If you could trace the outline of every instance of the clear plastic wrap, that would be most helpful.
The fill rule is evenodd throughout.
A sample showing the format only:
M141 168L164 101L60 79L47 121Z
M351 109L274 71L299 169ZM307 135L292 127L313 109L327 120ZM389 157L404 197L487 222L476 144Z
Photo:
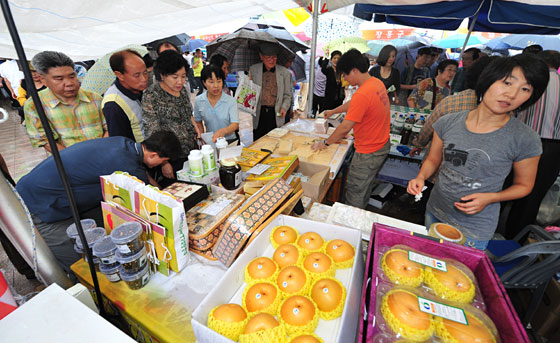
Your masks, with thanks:
M463 264L453 259L439 258L427 253L413 249L405 245L397 245L390 247L383 247L378 250L379 260L377 275L383 280L398 285L418 288L442 299L472 305L482 310L486 309L476 278L471 270Z

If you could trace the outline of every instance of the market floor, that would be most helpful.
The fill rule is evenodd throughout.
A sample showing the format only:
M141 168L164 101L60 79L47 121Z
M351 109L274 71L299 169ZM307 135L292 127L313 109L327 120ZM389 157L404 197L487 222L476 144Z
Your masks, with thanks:
M0 153L6 162L7 166L12 177L17 182L20 178L31 170L47 156L46 152L41 148L33 148L30 143L24 126L20 124L20 118L16 110L11 109L10 102L3 99L0 104L4 109L8 110L9 116L8 120L0 124ZM29 280L18 272L8 258L2 246L0 244L0 267L8 283L12 288L15 293L14 296L22 296L29 297L44 287L38 280Z

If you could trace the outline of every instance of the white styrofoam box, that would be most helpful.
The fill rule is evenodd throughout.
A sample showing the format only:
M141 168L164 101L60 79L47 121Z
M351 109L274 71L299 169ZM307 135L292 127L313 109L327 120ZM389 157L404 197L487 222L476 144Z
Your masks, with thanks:
M362 255L361 234L359 230L282 215L280 215L264 229L251 245L245 250L231 266L217 285L203 300L193 313L191 323L198 343L231 343L232 341L208 328L206 324L209 312L215 307L227 303L234 303L241 304L242 293L246 285L244 281L244 271L246 266L255 258L263 256L272 257L274 250L269 240L270 234L273 228L279 225L288 225L297 229L300 234L311 231L317 232L327 241L334 239L343 239L352 245L355 249L355 260L352 268L337 270L336 277L344 286L348 292L342 316L334 320L328 321L320 319L315 333L327 343L344 342L354 342L358 331L360 300L364 271L364 263Z

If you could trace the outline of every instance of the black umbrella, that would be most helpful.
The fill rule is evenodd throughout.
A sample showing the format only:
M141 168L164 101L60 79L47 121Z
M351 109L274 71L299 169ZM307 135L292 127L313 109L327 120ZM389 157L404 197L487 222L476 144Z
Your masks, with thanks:
M179 34L160 39L151 42L144 45L154 50L155 50L160 43L165 42L169 42L175 45L175 46L179 47L186 44L187 42L191 37L185 33L181 33Z
M302 41L298 38L294 36L282 26L264 24L256 23L249 23L236 31L244 29L256 31L263 31L269 33L279 41L285 45L294 52L306 50L310 48Z
M279 65L283 65L295 55L291 50L277 40L271 35L263 31L252 31L245 29L240 29L238 31L225 35L219 37L206 46L208 58L210 58L215 54L219 54L225 57L229 63L231 72L242 71L248 71L251 65L261 62L259 55L259 45L263 43L268 43L277 44L280 50L277 62Z

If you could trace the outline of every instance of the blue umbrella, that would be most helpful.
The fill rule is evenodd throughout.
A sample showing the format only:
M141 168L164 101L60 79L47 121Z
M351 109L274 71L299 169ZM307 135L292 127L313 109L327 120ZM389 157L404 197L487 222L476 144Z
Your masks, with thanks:
M560 4L545 0L534 0L530 2L517 0L468 0L446 1L418 1L418 4L410 5L402 5L403 1L397 0L384 0L383 5L363 4L356 4L354 8L354 16L370 21L375 15L375 21L417 27L446 30L456 30L465 18L469 18L469 28L475 19L474 31L543 34L560 34Z
M186 45L188 51L195 51L195 50L206 46L209 43L205 40L201 39L192 39L188 41Z
M434 41L433 44L440 47L445 48L458 48L462 47L464 43L467 36L466 34L457 34L450 36L440 40ZM471 35L467 43L467 46L472 45L484 44L487 40L486 39Z
M544 50L556 50L560 49L560 36L542 35L527 35L515 34L511 35L497 38L487 42L486 46L494 50L499 50L510 49L521 50L528 46L537 44L542 46Z

